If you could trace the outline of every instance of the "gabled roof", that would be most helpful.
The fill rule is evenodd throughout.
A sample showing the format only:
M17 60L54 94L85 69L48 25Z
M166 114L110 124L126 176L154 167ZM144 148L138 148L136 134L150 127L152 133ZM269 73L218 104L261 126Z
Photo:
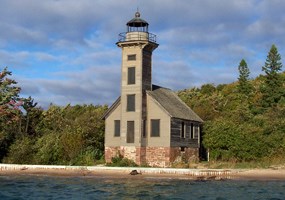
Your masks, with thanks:
M170 89L161 87L156 85L152 85L152 91L145 91L170 115L170 117L188 120L192 121L203 122L203 120L191 109L178 97L176 93L171 90ZM105 113L102 117L102 119L106 119L108 116L120 103L121 98L119 97Z
M157 103L165 109L171 117L183 119L200 122L204 121L191 109L178 97L176 93L169 89L154 85L152 87L152 91L147 91L147 92L151 97L155 99Z
M110 112L111 113L116 107L117 109L117 107L120 103L121 97L119 96L116 100L108 109L103 115L101 118L102 119L106 119Z

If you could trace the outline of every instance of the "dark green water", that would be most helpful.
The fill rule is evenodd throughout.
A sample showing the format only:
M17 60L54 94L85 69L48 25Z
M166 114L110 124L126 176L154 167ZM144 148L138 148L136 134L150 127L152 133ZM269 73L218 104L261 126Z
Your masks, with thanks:
M45 176L34 176L36 175L26 176L0 176L0 200L13 199L100 199L214 199L218 200L231 199L254 199L258 200L263 199L285 199L285 181L272 181L235 180L217 181L210 181L202 182L190 180L179 180L148 178L133 178L130 176L127 178L121 179L109 177L98 177L94 176L86 177L67 177Z

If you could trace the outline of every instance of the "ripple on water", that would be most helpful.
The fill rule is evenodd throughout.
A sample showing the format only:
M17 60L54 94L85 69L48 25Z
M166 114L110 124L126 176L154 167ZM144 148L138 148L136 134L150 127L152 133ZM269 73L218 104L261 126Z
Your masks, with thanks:
M44 176L12 176L10 177L0 176L0 200L13 199L214 199L218 200L233 199L284 199L285 193L285 181L250 181L242 180L214 181L198 182L191 180L176 180L149 178L132 179L130 178L122 179L107 177L66 177Z

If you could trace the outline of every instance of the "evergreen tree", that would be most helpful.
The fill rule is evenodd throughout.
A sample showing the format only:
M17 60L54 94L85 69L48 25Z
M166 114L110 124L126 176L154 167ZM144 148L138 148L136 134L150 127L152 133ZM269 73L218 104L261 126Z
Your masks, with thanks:
M19 128L18 124L20 117L20 112L19 108L21 105L21 101L19 101L19 96L20 88L15 86L17 82L7 77L11 75L11 72L6 68L4 68L4 69L0 71L0 162L7 153L9 147L13 141L15 133L17 132Z
M263 96L262 97L262 105L266 108L276 105L284 94L282 86L283 86L282 76L281 76L279 72L280 72L282 68L281 57L276 46L273 44L268 54L265 64L262 68L262 69L265 73L266 74L264 83L262 86L261 91Z
M242 59L238 67L239 73L239 79L238 77L239 83L238 88L240 93L247 95L249 95L251 93L252 89L252 87L249 81L249 76L250 72L246 62L244 59Z
M18 83L16 81L9 78L8 77L9 75L10 77L12 73L6 68L4 68L4 70L0 72L0 123L0 127L2 126L6 126L7 124L11 124L13 122L18 119L18 114L19 106L20 108L22 102L19 100L19 96L20 88L14 85ZM5 129L2 127L2 131L3 130Z

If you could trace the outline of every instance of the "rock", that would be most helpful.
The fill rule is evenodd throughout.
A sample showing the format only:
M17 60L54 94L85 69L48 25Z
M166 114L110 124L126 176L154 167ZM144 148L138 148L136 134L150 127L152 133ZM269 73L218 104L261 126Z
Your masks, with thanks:
M143 174L141 173L140 173L136 170L132 170L130 173L130 175L134 175Z

